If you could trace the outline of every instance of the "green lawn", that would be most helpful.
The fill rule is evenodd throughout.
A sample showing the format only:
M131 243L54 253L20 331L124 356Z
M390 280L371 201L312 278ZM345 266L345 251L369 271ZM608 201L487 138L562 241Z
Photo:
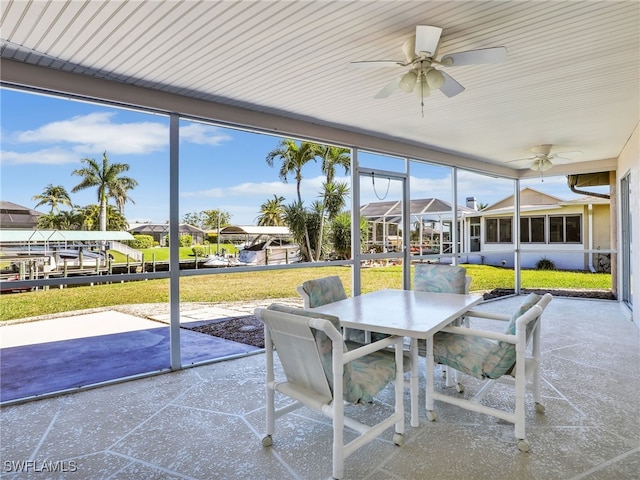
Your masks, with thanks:
M5 294L0 297L0 321L68 311L122 304L169 302L169 281L165 279L91 286L74 287L16 294ZM350 267L324 267L254 272L250 272L180 277L181 302L217 302L298 297L295 287L307 279L339 274L345 286L350 286ZM575 272L522 270L522 288L579 289L610 290L611 286L611 275L605 274L579 273ZM464 265L472 278L471 291L482 292L500 288L513 288L513 270L481 265ZM387 288L398 288L401 284L401 266L363 268L362 283L364 292Z
M145 262L152 262L155 256L155 261L169 261L169 247L153 247L155 248L139 249L144 255ZM180 260L193 260L194 258L192 247L179 247ZM119 252L111 250L110 252L114 259L114 263L127 263L126 255L122 254ZM238 249L232 244L220 243L220 250L225 249L227 254L234 254L238 252ZM217 244L208 244L204 246L206 254L216 254L217 250Z

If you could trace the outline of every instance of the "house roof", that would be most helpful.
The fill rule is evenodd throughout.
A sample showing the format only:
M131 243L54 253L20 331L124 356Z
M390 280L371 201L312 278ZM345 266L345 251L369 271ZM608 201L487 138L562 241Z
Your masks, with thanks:
M130 227L129 232L137 234L165 233L169 233L169 224L164 223L162 224L145 223L143 224L138 224ZM195 226L188 224L179 224L179 233L199 233L203 234L207 232Z
M34 228L37 224L39 215L40 216L44 214L38 211L7 201L0 201L0 228L4 229L11 228Z
M237 226L229 226L223 227L220 231L220 235L247 235L251 236L264 235L280 235L287 236L291 235L289 228L284 226L265 226L243 225L239 225Z
M637 0L576 2L504 1L461 2L425 1L274 2L268 1L194 2L124 0L116 2L3 2L0 53L3 85L58 92L73 97L92 97L120 105L144 107L160 113L178 112L204 119L296 137L364 148L510 177L532 177L538 174L528 169L534 145L553 144L552 153L580 149L582 156L570 160L554 159L551 174L597 172L615 169L616 159L639 123L640 83L640 11ZM402 43L416 31L416 25L432 25L443 29L435 59L451 53L504 45L509 54L506 63L448 66L435 65L466 89L452 98L436 90L424 100L424 110L417 95L395 91L386 98L375 99L376 94L409 70L405 67L356 69L350 62L364 60L403 60Z
M399 201L383 201L381 202L374 202L363 205L360 210L360 216L370 221L375 222L400 223L402 216L402 203ZM452 206L449 202L435 198L427 198L425 199L414 199L410 201L410 215L413 217L423 217L431 215L434 219L442 217L450 219ZM471 213L475 213L476 211L465 206L458 205L458 212Z
M0 243L21 243L32 242L30 243L89 241L95 242L104 240L107 241L122 241L135 239L130 233L121 231L74 231L52 230L9 229L0 229Z

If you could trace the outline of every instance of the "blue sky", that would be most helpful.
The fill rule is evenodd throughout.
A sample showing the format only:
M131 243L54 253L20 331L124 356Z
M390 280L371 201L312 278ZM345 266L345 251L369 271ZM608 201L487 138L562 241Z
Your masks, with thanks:
M37 202L31 197L41 193L48 184L63 185L70 194L73 203L82 206L97 202L95 189L71 193L72 189L81 179L70 172L81 167L81 159L87 157L100 160L105 150L111 162L130 164L129 175L140 183L129 195L136 202L125 205L125 215L130 223L145 222L164 223L169 218L168 199L169 182L168 117L107 106L10 90L0 89L1 116L0 199L33 208ZM182 120L180 130L180 214L217 208L229 212L233 224L254 224L261 204L275 194L286 198L286 204L295 199L295 182L292 177L286 185L279 180L277 167L269 167L264 159L282 138ZM459 202L463 203L466 196L475 196L481 203L493 203L513 193L513 182L459 171ZM450 169L412 163L411 198L437 197L447 199L451 193ZM522 181L522 186L529 186L564 199L576 197L567 189L565 176ZM317 198L324 178L317 163L305 166L302 185L303 199L307 205ZM376 201L376 197L390 199L399 198L398 186L392 181L387 194L387 180L379 179L374 193L368 180L362 182L363 202ZM402 162L371 154L360 153L360 164L386 169L403 168ZM37 210L47 212L47 207L43 206ZM338 171L339 180L345 171Z

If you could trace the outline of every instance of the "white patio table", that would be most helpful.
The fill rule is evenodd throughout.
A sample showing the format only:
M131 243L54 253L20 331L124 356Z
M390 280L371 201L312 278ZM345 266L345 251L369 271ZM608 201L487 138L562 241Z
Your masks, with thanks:
M410 337L411 370L410 385L411 407L411 426L419 427L418 404L418 339L425 339L429 345L435 333L455 320L483 300L483 296L425 292L410 290L385 289L333 302L310 310L337 316L343 327L406 337ZM433 387L433 379L427 378L427 391ZM427 351L431 350L428 344Z

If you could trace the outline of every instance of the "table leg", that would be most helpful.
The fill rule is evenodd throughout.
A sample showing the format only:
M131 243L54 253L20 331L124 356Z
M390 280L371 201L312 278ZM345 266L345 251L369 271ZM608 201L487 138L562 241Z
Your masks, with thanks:
M419 365L418 360L418 340L415 338L410 338L410 345L411 367L410 387L411 409L411 427L419 427L419 415L418 411L419 405L419 400L418 396L419 392L418 373L418 369Z

